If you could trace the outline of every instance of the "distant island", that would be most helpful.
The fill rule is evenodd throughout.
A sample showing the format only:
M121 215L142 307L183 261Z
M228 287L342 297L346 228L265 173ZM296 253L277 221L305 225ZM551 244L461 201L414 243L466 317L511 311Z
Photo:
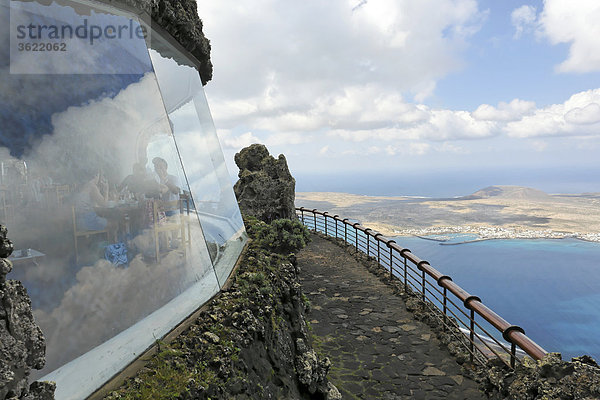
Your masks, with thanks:
M316 208L346 218L360 220L362 224L380 232L387 236L422 236L458 234L476 234L475 240L497 239L576 238L589 241L600 242L600 193L568 194L549 194L536 189L518 186L490 186L465 196L453 198L434 198L367 196L343 193L323 192L300 192L296 194L296 207Z

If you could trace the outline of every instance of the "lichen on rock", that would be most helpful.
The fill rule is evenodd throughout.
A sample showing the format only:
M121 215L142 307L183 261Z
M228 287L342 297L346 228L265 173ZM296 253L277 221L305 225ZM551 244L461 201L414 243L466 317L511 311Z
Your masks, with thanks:
M513 370L509 370L504 364L492 359L480 373L482 383L489 397L495 399L529 399L533 400L572 399L600 399L600 369L594 360L589 356L575 357L570 362L563 361L559 353L549 353L538 362L527 358Z

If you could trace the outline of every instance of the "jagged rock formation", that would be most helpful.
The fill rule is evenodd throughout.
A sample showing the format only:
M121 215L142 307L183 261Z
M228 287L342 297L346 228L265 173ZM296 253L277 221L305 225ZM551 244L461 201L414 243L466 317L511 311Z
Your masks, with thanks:
M170 1L162 0L116 0L118 2L137 9L146 11L151 16L152 20L163 28L170 34L188 51L202 64L198 67L202 82L204 85L212 79L212 72L213 68L210 58L210 53L211 49L210 42L204 35L202 30L203 26L198 14L197 8L197 4L195 0L174 0Z
M6 259L13 252L13 245L6 237L7 232L5 227L0 226L0 399L48 400L54 398L54 384L43 382L35 382L29 385L28 378L32 368L41 369L45 363L45 340L43 334L33 318L30 299L24 287L20 282L13 280L6 280L6 275L13 269L10 261Z
M295 219L294 201L295 197L295 180L290 173L283 153L276 159L270 155L266 147L261 144L254 144L243 149L235 155L235 161L240 170L238 175L239 179L234 188L240 209L245 215L254 216L263 221L268 222L279 218Z

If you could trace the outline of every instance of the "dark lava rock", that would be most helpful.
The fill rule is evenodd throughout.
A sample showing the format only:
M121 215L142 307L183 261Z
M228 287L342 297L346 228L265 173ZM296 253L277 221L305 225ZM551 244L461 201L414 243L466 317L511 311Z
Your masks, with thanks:
M240 170L239 179L233 187L242 213L255 217L265 222L270 222L279 218L296 219L294 206L295 192L295 181L289 171L286 160L284 155L279 155L278 160L271 156L265 146L261 144L254 144L243 149L235 155L235 161Z
M212 64L210 58L210 53L211 49L210 42L203 34L203 25L198 15L197 4L195 0L117 0L117 2L147 12L151 17L153 22L158 24L171 35L188 51L200 62L199 71L203 85L212 79Z
M549 353L543 359L536 362L530 359L525 359L522 365L517 366L512 372L501 363L490 361L486 370L482 372L483 377L482 382L490 398L501 399L509 398L514 399L548 400L557 399L600 399L600 370L592 359L588 356L577 357L570 362L563 361L559 353Z
M12 263L3 257L0 261L0 399L10 399L45 400L54 398L54 384L43 382L39 383L35 382L29 387L28 378L32 368L41 369L45 363L45 340L40 328L35 322L33 317L30 298L22 284L14 280L5 280L5 276L12 268ZM6 231L5 227L0 227L0 255L7 257L12 251L12 243L6 239Z

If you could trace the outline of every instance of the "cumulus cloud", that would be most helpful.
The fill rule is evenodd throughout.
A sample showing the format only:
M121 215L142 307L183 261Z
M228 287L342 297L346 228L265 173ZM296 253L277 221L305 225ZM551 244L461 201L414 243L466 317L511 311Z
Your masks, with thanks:
M600 122L600 104L593 102L582 108L578 107L574 107L565 114L565 121L569 123L582 125L593 124Z
M244 124L255 130L266 129L278 132L318 129L342 118L364 116L365 120L374 121L376 112L390 113L389 109L372 105L366 115L362 106L369 100L368 93L363 93L364 99L356 91L369 86L375 89L385 88L388 97L379 100L393 106L393 96L401 98L401 93L409 93L421 101L432 94L438 80L462 66L461 54L467 46L466 40L477 31L487 15L478 9L476 0L427 0L416 2L408 0L383 0L375 2L337 1L285 4L274 0L214 2L199 0L199 12L205 23L205 30L213 45L212 60L215 66L214 79L207 87L215 120L220 128L232 129ZM324 111L315 106L332 103L331 110Z
M445 142L446 147L436 146L436 151L451 151L449 141L483 139L503 135L522 138L544 136L594 136L600 134L600 88L575 94L563 103L537 108L534 102L515 99L507 103L501 101L496 107L484 103L472 112L458 110L432 109L424 105L404 104L407 109L414 111L420 117L406 123L391 123L386 126L370 129L347 127L337 127L328 131L330 137L352 142L362 142L376 140L385 142L407 140Z
M467 41L486 19L486 13L479 10L475 1L465 0L414 1L402 0L363 1L359 0L283 5L273 0L245 1L224 4L199 0L199 12L205 23L205 30L213 44L214 80L206 88L217 125L228 132L224 139L225 148L236 149L256 141L295 149L315 143L308 152L325 156L350 154L355 151L373 155L400 155L400 145L418 155L430 152L462 154L467 150L452 142L485 139L499 136L522 137L585 135L597 135L595 95L579 93L564 103L540 107L525 99L514 99L496 104L482 104L474 110L451 110L422 104L434 93L439 80L462 66L461 56L467 45ZM531 32L543 36L554 35L552 15L556 6L555 0L547 0L542 11L526 4L511 13L516 38ZM568 36L573 48L589 29L583 23L581 32ZM252 45L240 46L240 37ZM570 13L579 15L579 9Z
M582 73L600 70L600 25L600 3L595 0L574 0L570 1L556 0L545 0L544 8L539 17L539 33L553 44L566 43L570 45L568 58L556 67L559 72L575 72Z
M486 104L480 105L472 114L473 117L478 120L497 121L508 121L519 120L519 119L535 110L535 103L518 99L514 99L510 103L500 102L497 107Z
M239 149L261 141L258 137L257 137L251 132L247 132L237 136L233 136L230 130L218 130L219 138L224 148L233 149Z
M574 94L565 103L551 105L539 109L517 121L508 122L504 129L509 136L518 137L561 136L596 136L600 134L600 89L594 89Z
M531 32L535 27L537 16L535 7L527 5L524 5L514 10L511 14L511 21L515 29L514 38L520 38L524 32Z

